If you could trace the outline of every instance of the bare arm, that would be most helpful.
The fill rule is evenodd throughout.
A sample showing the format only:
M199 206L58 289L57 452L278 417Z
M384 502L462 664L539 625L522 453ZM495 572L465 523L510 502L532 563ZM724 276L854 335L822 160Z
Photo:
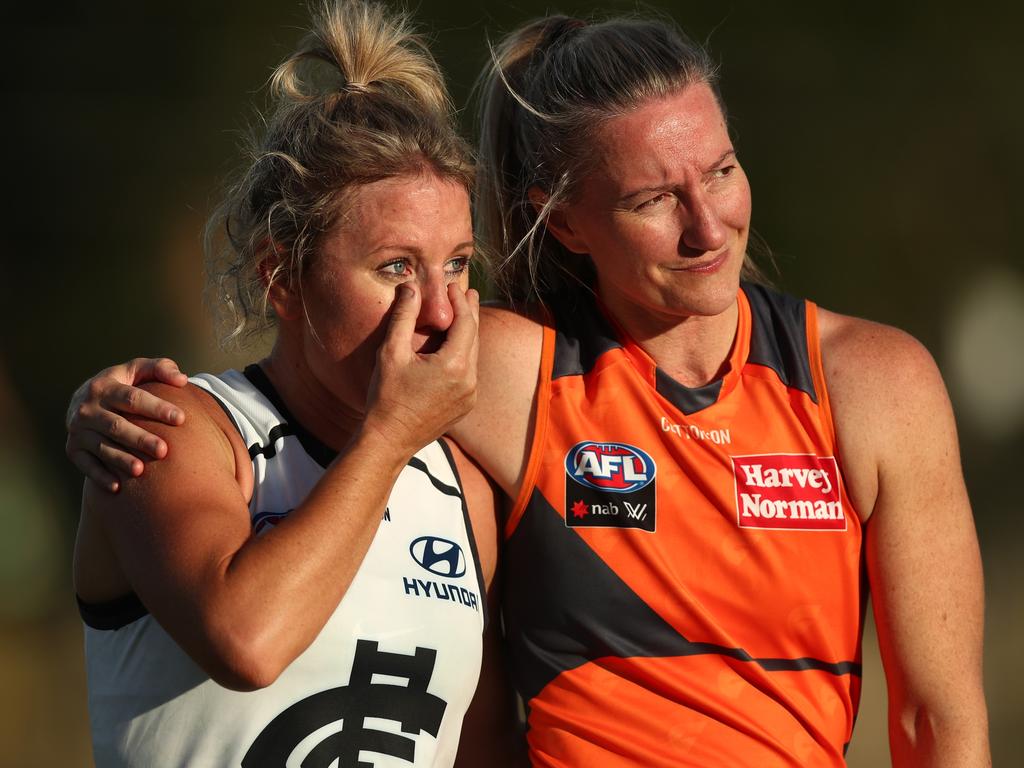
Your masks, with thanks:
M865 531L868 573L889 695L889 731L894 767L990 766L986 709L982 687L983 590L980 555L960 463L955 424L946 390L932 358L916 340L891 328L823 312L821 322L823 352L844 468L854 504L867 516Z
M479 406L452 428L449 434L463 447L510 498L514 498L526 467L527 454L532 436L533 418L542 343L542 331L539 323L509 310L485 306L481 311L478 398Z
M111 496L89 483L84 504L83 528L97 521L129 586L168 632L216 681L245 690L268 685L315 637L346 592L374 536L393 483L411 455L442 432L472 405L475 376L475 300L453 300L457 316L441 349L433 355L415 355L410 346L419 301L407 297L398 301L377 367L380 374L376 402L403 401L399 422L391 416L397 409L371 407L363 424L301 505L265 536L252 537L247 504L250 467L246 448L218 407L196 388L180 389L155 384L156 393L189 415L181 427L142 423L168 443L168 456L140 477L125 481L123 493ZM89 558L78 557L80 594L89 600Z

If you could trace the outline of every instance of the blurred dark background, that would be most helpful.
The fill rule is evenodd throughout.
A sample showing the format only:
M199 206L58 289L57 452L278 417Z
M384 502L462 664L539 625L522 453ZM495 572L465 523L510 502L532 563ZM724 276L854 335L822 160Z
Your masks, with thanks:
M487 57L485 41L548 9L574 13L648 11L671 14L722 63L723 87L739 152L754 188L754 227L775 252L784 288L836 310L900 326L924 341L941 365L957 411L964 465L987 571L986 679L995 762L1009 764L1024 751L1021 647L1024 636L1021 479L1024 471L1024 256L1017 231L1024 173L1021 30L1024 14L1019 4L934 2L783 3L662 0L649 3L475 3L423 0L414 10L431 37L458 104L466 104L471 84ZM0 763L23 766L90 765L80 630L68 577L80 481L63 456L63 412L74 386L102 366L139 354L174 356L187 371L217 370L258 356L259 348L231 355L217 351L201 296L201 229L223 175L233 167L240 130L252 122L271 68L294 46L307 13L301 0L181 0L173 4L57 2L0 9L7 54L0 72L4 109L5 227L2 297L13 321L0 346L0 672ZM870 627L865 638L865 691L848 763L863 767L887 764L884 684ZM919 535L929 536L929 520L922 519Z

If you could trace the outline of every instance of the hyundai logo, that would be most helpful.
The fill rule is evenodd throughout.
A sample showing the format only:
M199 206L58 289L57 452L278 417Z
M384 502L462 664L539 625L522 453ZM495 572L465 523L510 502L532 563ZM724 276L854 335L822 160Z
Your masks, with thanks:
M432 574L443 577L456 578L463 576L466 571L466 562L461 547L454 542L441 538L430 536L416 538L410 545L410 554L417 563Z

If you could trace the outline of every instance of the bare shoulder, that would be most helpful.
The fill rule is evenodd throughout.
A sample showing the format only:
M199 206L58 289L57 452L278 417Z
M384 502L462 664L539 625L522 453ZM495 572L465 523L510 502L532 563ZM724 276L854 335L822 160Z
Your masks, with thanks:
M168 455L162 460L148 460L143 475L126 481L122 493L112 495L86 485L89 504L99 508L135 506L146 497L163 496L184 478L204 473L205 469L229 470L235 477L247 500L252 490L251 465L242 459L248 456L244 442L227 415L210 394L191 384L180 388L157 382L141 384L143 389L181 408L186 414L185 424L175 426L138 416L126 416L129 420L164 439L168 446Z
M499 546L499 530L497 520L496 490L483 470L452 440L443 438L448 446L458 472L464 495L484 581L484 589L489 592L496 572Z
M481 309L477 407L451 431L452 437L475 459L506 493L512 493L520 475L525 461L542 352L542 324L536 319L503 307L487 306Z
M173 585L199 573L205 556L224 536L242 540L250 534L247 503L252 488L251 467L245 446L227 416L210 396L193 385L182 388L149 382L143 388L185 410L187 420L178 427L136 416L129 419L164 438L169 448L165 459L147 461L143 475L125 480L119 493L113 495L86 480L74 562L74 583L82 599L97 601L135 591L155 615L173 615Z
M887 401L899 401L905 396L913 400L933 390L946 392L932 354L910 334L891 326L819 309L819 325L823 362L831 393L838 389L853 396L862 391L888 391Z
M480 348L481 361L489 363L509 355L526 358L536 355L539 361L542 325L539 313L535 311L517 312L506 306L490 303L481 307L480 320L481 343Z
M955 446L955 426L946 389L935 361L924 345L907 333L893 327L820 309L819 328L823 365L844 469L853 500L864 519L870 514L877 499L880 480L888 473L908 471L907 464L927 446Z
M939 405L948 410L948 396L939 370L930 352L915 338L903 331L886 325L822 310L818 315L823 364L835 417L855 426L878 426L884 423L893 429L934 412L934 408Z

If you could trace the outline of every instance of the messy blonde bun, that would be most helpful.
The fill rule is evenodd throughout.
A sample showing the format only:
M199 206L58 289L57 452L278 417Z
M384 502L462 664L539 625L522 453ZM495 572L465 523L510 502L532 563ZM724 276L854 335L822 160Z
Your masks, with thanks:
M222 341L244 340L271 325L274 319L268 300L269 286L276 280L295 281L314 256L321 235L330 229L344 208L345 194L362 184L426 169L470 188L474 165L468 145L459 137L442 73L406 15L388 12L383 6L362 0L336 0L322 4L314 15L312 28L289 57L277 67L269 83L273 106L263 136L250 138L245 166L209 222L207 243L212 304L224 321Z

